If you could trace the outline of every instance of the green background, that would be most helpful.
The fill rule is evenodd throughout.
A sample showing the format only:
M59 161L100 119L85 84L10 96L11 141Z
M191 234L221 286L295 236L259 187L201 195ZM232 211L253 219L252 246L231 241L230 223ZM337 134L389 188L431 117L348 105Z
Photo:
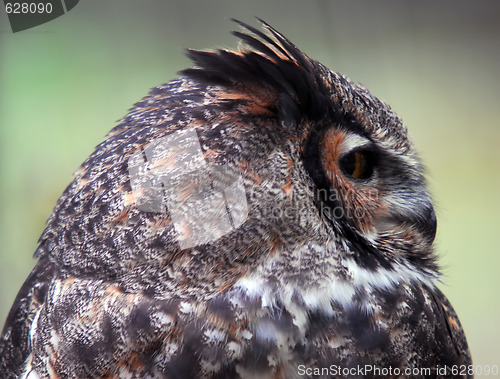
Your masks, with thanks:
M32 256L37 240L58 197L70 180L72 173L134 102L146 94L148 89L176 77L176 72L190 64L182 52L186 48L237 47L237 39L228 33L236 27L229 19L233 16L257 26L254 15L265 19L312 57L368 87L375 95L388 102L404 120L427 168L437 210L439 225L436 243L444 273L442 288L453 304L465 328L475 363L479 365L500 365L500 325L498 321L500 308L499 190L500 90L500 1L484 1L371 1L228 1L83 0L67 14L39 27L12 34L5 11L0 11L0 318L1 325L18 290L34 263Z

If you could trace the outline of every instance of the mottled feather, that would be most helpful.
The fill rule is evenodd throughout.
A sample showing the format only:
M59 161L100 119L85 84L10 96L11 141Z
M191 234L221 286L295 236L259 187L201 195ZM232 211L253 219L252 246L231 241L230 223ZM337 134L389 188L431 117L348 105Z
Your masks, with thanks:
M38 262L17 296L0 338L0 370L6 378L98 377L157 378L285 378L312 377L312 371L301 373L304 368L327 368L314 377L337 377L328 368L387 367L400 370L472 364L465 336L454 309L436 285L439 277L433 246L437 222L420 162L400 117L363 87L309 58L281 34L263 21L264 32L237 20L244 31L233 32L247 45L238 51L187 51L195 66L181 71L182 77L154 88L130 110L82 165L58 201L46 225L35 254ZM367 372L366 377L383 376Z

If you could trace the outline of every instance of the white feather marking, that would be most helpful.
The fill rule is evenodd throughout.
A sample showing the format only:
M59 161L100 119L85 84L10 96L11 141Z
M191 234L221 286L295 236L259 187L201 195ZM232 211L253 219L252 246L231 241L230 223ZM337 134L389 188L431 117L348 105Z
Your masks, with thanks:
M368 270L361 267L352 259L345 259L345 264L352 276L353 282L355 288L363 288L368 290L373 289L386 289L398 285L402 282L410 283L413 282L420 282L432 288L434 287L434 281L438 278L429 274L425 274L414 268L401 264L393 269L379 268L375 270Z
M208 344L212 344L215 345L221 342L225 342L227 337L227 336L226 332L221 330L215 329L209 329L205 330L204 335Z
M431 288L435 286L434 281L438 278L430 274L426 274L405 265L400 265L394 269L379 268L375 270L371 270L360 267L353 259L344 259L343 264L350 274L350 280L338 279L329 279L325 277L317 281L315 287L304 287L299 283L281 283L281 287L267 283L259 272L236 281L235 287L247 298L256 300L260 298L262 309L267 308L271 313L275 311L276 304L282 304L294 316L294 322L299 328L307 324L307 311L320 311L326 315L333 315L332 301L344 307L349 307L352 303L352 299L356 292L360 290L370 292L374 290L387 289L398 286L402 283L421 283ZM295 293L304 305L297 303ZM234 305L240 305L237 301Z
M341 151L341 155L343 155L355 149L358 149L367 146L371 145L371 141L365 137L362 136L358 134L352 133L347 133L345 136L343 143L342 141Z
M189 314L194 312L195 311L193 305L188 302L184 302L184 301L180 303L180 307L179 308L180 312L184 313L185 314Z
M29 342L30 346L33 346L35 338L37 332L38 322L41 311L41 309L39 309L35 314L35 315L31 324L29 336Z
M51 335L50 342L53 347L56 348L58 347L60 341L60 337L56 331L54 330L52 330Z
M30 367L18 378L23 379L40 379L40 376Z

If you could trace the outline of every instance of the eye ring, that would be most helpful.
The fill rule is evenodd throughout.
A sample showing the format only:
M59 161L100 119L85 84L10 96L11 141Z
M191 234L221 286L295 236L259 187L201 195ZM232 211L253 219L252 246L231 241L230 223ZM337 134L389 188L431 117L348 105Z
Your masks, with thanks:
M374 151L369 149L358 149L348 153L339 160L339 165L344 174L353 179L360 180L366 180L370 179L373 175L375 170L376 162L376 155Z

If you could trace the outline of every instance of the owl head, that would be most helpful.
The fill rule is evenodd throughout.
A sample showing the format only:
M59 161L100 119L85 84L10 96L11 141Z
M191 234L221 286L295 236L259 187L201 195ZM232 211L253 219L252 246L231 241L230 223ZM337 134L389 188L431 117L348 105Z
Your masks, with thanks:
M308 57L282 35L262 20L264 32L237 21L245 31L232 32L244 42L239 50L187 51L195 66L181 71L181 78L155 88L134 106L82 166L59 201L42 237L38 255L49 254L67 274L91 274L119 280L124 288L139 289L156 294L174 292L180 296L203 295L209 297L226 289L243 277L251 278L257 271L270 282L289 283L304 287L318 286L318 280L365 278L368 282L383 285L410 277L433 278L437 271L432 246L436 230L436 219L421 165L403 123L391 109L366 89Z

